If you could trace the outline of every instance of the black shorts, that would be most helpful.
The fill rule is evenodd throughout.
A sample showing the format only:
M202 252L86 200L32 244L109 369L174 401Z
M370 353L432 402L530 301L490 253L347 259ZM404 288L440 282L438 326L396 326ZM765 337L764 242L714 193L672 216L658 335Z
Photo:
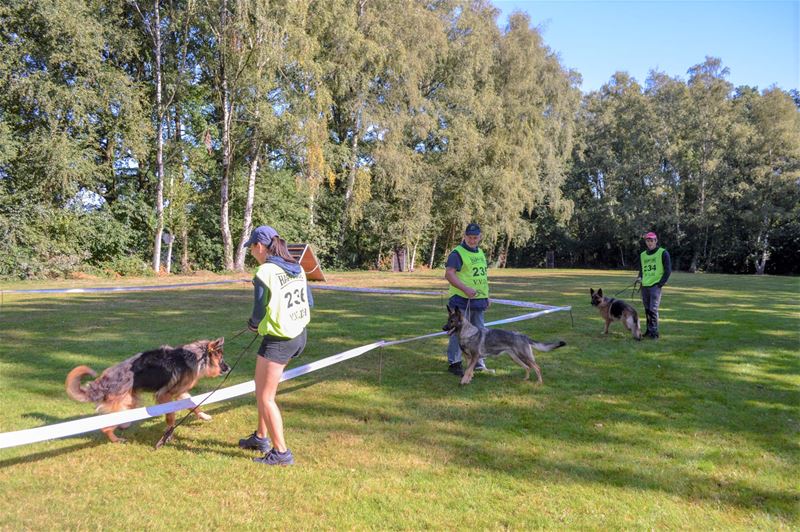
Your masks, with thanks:
M281 364L287 364L291 359L300 355L306 346L307 336L305 328L297 337L290 339L281 338L273 336L265 336L262 341L257 353L268 360Z

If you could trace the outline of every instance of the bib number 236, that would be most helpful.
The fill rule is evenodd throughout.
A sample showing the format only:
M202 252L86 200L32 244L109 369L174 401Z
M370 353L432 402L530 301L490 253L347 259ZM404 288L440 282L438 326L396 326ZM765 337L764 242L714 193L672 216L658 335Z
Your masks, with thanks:
M292 291L286 292L283 297L287 300L287 308L292 308L294 305L298 305L306 302L305 295L305 288L299 288Z

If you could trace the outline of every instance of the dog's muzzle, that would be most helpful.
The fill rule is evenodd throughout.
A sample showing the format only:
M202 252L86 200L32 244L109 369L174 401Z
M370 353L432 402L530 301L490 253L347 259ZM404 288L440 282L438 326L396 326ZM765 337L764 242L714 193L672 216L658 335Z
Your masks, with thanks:
M231 369L229 365L223 361L220 361L220 371L223 373L228 373L230 370Z

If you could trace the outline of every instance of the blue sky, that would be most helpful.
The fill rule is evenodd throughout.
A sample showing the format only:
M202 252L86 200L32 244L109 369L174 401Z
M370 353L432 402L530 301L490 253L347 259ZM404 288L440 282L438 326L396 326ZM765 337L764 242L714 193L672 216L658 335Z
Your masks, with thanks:
M502 11L497 23L504 27L509 14L514 11L524 11L530 15L532 26L540 28L546 45L558 54L564 67L577 69L583 76L582 91L598 90L618 70L626 71L643 85L651 69L663 72L672 77L687 78L686 71L692 66L703 62L706 56L719 57L730 72L728 80L735 85L749 85L764 89L774 84L785 90L800 89L800 0L766 1L646 1L573 0L555 1L534 0L518 1L492 0L492 4Z

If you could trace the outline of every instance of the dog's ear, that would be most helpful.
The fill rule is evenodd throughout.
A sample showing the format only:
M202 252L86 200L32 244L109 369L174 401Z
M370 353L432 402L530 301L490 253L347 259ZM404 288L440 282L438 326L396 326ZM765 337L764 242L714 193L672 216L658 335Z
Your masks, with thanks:
M446 308L448 312L448 314L452 314L452 311L450 307L448 306L450 305L446 305Z
M224 341L224 336L219 338L209 343L209 348L212 349L220 349L223 347Z
M598 296L602 297L603 296L603 292L601 287L597 292Z
M594 295L594 291L591 287L590 289L590 296L593 296Z

